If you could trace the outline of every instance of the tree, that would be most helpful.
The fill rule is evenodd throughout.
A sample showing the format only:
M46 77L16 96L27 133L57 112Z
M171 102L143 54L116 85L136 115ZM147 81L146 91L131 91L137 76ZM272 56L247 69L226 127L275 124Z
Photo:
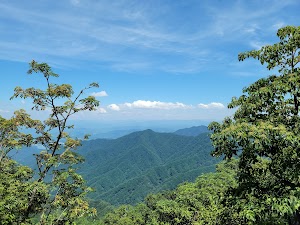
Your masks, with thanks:
M74 92L71 85L65 84L60 85L51 83L51 78L60 76L54 73L46 63L38 63L32 60L28 74L37 73L42 74L46 82L46 86L45 90L34 88L23 89L17 86L11 99L19 97L24 99L29 98L33 100L33 105L32 109L39 111L49 112L49 118L43 121L31 119L30 115L23 110L16 111L14 117L8 120L0 117L0 162L1 178L0 189L5 191L0 194L1 198L0 203L0 217L1 221L8 221L7 225L13 223L19 224L28 223L32 223L32 218L38 219L40 224L70 224L76 219L86 214L95 214L95 210L90 208L85 196L91 189L85 185L85 181L80 175L76 173L76 164L81 163L84 159L74 151L81 144L80 140L72 138L67 132L68 129L72 129L73 125L68 124L69 117L81 111L90 110L94 110L99 106L99 102L95 98L91 96L84 98L82 96L86 90L95 87L100 87L96 82L83 89L73 98ZM13 149L23 146L29 146L38 144L44 148L41 152L35 155L37 172L27 167L21 166L11 159L8 153Z
M221 123L212 122L209 127L214 131L211 137L215 149L212 155L219 156L223 155L227 158L231 158L235 155L239 156L238 187L232 193L234 197L230 199L228 204L235 205L241 219L238 224L300 224L300 216L299 212L300 202L299 194L300 182L300 138L299 134L300 128L299 106L300 102L300 71L299 67L300 55L300 27L287 26L278 30L279 42L273 45L267 45L258 50L249 51L239 54L240 61L250 58L258 59L262 65L266 65L269 70L278 69L278 74L260 79L248 87L243 89L243 95L238 98L233 98L228 107L237 109L232 118L227 118Z

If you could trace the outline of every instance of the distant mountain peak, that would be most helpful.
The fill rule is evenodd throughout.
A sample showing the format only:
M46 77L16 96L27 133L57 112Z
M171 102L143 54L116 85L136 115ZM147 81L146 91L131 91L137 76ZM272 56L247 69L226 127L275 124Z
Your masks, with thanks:
M174 134L186 136L197 136L202 133L206 133L210 131L208 130L207 126L202 125L200 126L195 126L188 128L180 129L174 132Z
M156 132L151 129L147 129L139 132L144 133L142 132L146 133L154 133Z

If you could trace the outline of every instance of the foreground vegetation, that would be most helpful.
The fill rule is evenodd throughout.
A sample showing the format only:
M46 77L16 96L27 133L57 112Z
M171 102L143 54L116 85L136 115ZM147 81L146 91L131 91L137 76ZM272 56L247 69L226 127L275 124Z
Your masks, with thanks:
M241 61L250 58L257 59L269 69L278 69L279 73L259 80L243 90L244 94L238 98L233 98L228 108L238 108L232 118L227 118L221 123L213 123L209 125L213 133L211 137L214 147L213 156L225 156L227 161L218 165L217 172L200 176L195 183L184 183L175 190L147 196L144 203L133 206L122 206L109 213L100 221L93 221L99 224L204 224L278 224L295 225L300 224L300 135L300 119L299 115L300 99L300 27L287 26L278 30L279 42L273 45L265 46L258 50L242 53L238 56ZM54 85L49 82L49 78L56 76L47 64L39 64L33 61L28 73L41 72L47 82L46 90L16 88L14 97L32 98L36 110L50 109L50 118L44 121L33 120L22 110L16 112L14 117L10 119L0 118L0 182L0 220L2 224L26 224L30 223L49 224L70 224L82 217L78 223L91 224L83 215L95 213L84 197L90 189L85 186L83 178L77 174L74 166L83 160L73 151L80 143L77 139L73 139L64 131L69 128L67 121L70 115L82 110L92 110L100 104L93 98L89 97L79 100L83 90L74 100L70 100L73 93L70 85ZM8 153L15 147L42 143L45 150L35 155L38 171L35 175L32 169L19 165L9 157ZM60 107L55 104L56 99L67 98L66 102ZM51 129L57 129L58 136L51 137ZM32 129L35 134L21 132L21 129ZM98 86L93 83L90 87ZM81 104L77 105L78 99Z
M186 183L179 185L174 191L167 191L157 194L148 195L143 203L140 203L135 206L127 205L123 205L111 212L105 215L103 219L99 220L81 220L79 224L120 225L127 225L138 224L142 225L151 224L172 224L176 225L203 224L222 224L220 216L225 207L222 205L222 201L225 199L226 191L230 188L236 187L237 183L235 178L236 174L237 160L232 160L226 163L222 163L217 166L217 172L204 174L197 178L196 182L192 183Z
M67 84L58 85L50 82L53 77L58 77L47 64L33 61L30 64L29 74L35 73L42 74L45 81L45 90L33 88L22 89L21 87L16 87L15 92L12 98L28 98L33 100L33 109L49 114L49 118L43 121L33 119L23 109L16 111L11 119L5 119L0 116L0 218L1 224L71 224L79 217L90 214L96 214L95 210L90 208L85 196L91 190L85 184L84 179L76 171L75 165L84 161L74 150L80 145L80 140L71 138L66 131L74 126L68 125L68 120L70 116L80 111L96 109L99 103L94 97L81 98L85 90L94 87L99 87L95 82L88 87L81 90L77 96L73 97L74 92L71 85ZM34 170L26 166L22 166L11 159L10 152L14 149L24 146L29 146L37 144L43 147L42 151L34 155L36 164ZM65 99L65 102L61 105L58 104Z
M287 26L278 30L277 35L280 39L279 43L263 47L259 50L255 50L239 54L239 60L250 58L258 59L262 64L266 65L269 70L278 69L279 74L270 76L259 80L243 90L244 94L238 98L233 98L228 108L237 108L233 118L226 118L223 123L213 123L209 126L213 131L212 139L215 149L213 155L219 156L224 155L229 159L234 155L238 155L239 159L238 172L238 187L232 190L232 195L227 198L226 205L230 206L231 210L227 212L228 216L227 223L232 224L300 224L299 208L300 204L299 194L300 182L300 138L299 134L300 126L299 108L300 104L300 71L299 67L300 55L300 27ZM237 212L239 217L232 216Z

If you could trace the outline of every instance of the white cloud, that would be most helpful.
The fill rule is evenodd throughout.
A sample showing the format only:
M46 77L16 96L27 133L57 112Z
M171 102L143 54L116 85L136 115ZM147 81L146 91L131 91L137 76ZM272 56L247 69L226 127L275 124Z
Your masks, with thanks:
M202 109L222 109L226 107L221 103L213 102L212 103L206 104L201 104L203 103L198 104L198 107Z
M116 111L124 110L137 109L151 109L168 110L189 109L191 110L196 108L205 109L224 109L225 107L222 103L214 102L212 102L208 104L203 104L201 103L197 105L197 107L192 105L188 105L180 102L170 102L154 101L139 100L129 103L128 102L121 104L112 104L107 107L110 109Z
M107 91L101 91L99 92L95 92L91 93L92 96L97 97L105 97L109 95L105 92Z
M110 109L116 111L120 111L120 107L116 104L111 104L107 107Z
M117 121L115 120L133 121L142 120L140 121L157 120L193 120L218 121L222 119L227 116L231 116L234 110L228 109L221 103L216 102L212 102L208 104L190 105L178 102L172 103L173 102L151 101L138 100L130 103L111 104L102 108L98 107L97 111L89 111L85 112L83 111L71 117L76 120L84 120L107 121Z
M107 111L103 108L99 108L98 107L97 112L102 113L107 113Z
M170 102L152 101L138 100L131 103L124 103L123 106L130 108L148 109L174 109L185 108L189 108L192 107L179 102L174 103Z
M181 72L192 73L205 70L208 66L214 67L216 63L215 55L222 50L214 48L216 42L226 47L228 40L237 45L240 41L249 43L255 36L259 40L262 33L267 33L273 27L281 27L281 19L276 19L278 14L284 18L290 14L289 18L296 20L295 15L286 8L298 4L298 0L275 1L271 4L267 1L263 1L258 4L249 4L245 1L238 1L232 4L212 4L207 1L196 3L195 7L202 11L191 11L190 19L191 23L186 24L186 20L179 19L174 23L176 8L178 4L160 3L159 7L155 4L145 3L141 1L134 1L130 4L126 1L91 1L69 0L67 5L64 1L59 1L52 10L48 10L43 4L31 4L13 1L8 1L0 4L1 18L5 18L9 21L15 21L16 29L10 29L11 23L2 24L2 30L8 30L7 34L0 39L0 59L22 61L27 62L29 58L38 58L54 65L74 67L81 67L78 63L83 60L99 62L114 70L129 71L145 71L155 69L175 73ZM211 58L212 65L195 63L194 59L205 60ZM198 16L204 14L209 14L204 25ZM39 30L43 28L44 35L36 35L35 31ZM70 3L74 6L80 5L81 11L76 7L70 7ZM219 55L229 54L225 49ZM156 20L164 15L166 20ZM291 24L286 18L283 24ZM203 50L208 55L200 54ZM35 47L29 44L35 42ZM75 59L74 63L71 59Z
M11 111L5 110L0 109L0 113L9 113Z

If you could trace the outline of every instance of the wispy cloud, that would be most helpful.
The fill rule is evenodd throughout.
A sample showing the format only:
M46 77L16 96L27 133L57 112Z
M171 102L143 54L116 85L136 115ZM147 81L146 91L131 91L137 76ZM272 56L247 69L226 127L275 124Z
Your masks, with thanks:
M104 64L112 70L125 71L143 71L155 68L160 71L175 73L181 72L190 73L196 73L223 61L216 54L228 54L228 47L221 51L219 47L227 44L248 43L252 46L251 39L260 44L263 31L268 33L288 22L274 18L282 10L297 3L297 0L277 1L271 2L262 0L260 7L241 1L236 1L224 4L209 4L205 1L201 3L201 7L189 15L189 21L177 17L181 9L179 3L175 4L160 3L159 7L154 3L142 1L131 2L125 1L89 1L72 0L68 1L62 1L50 7L41 3L24 3L16 1L6 1L0 4L0 17L10 22L0 24L0 30L3 31L0 41L0 59L26 61L35 58L51 62L55 65L61 65L78 66L73 60L86 60ZM206 62L205 66L200 63L208 58L215 58L214 62ZM199 6L197 2L190 3L190 7ZM206 14L205 21L201 20L201 14Z
M105 92L107 91L101 91L99 92L95 92L91 93L91 96L98 97L105 97L109 95Z
M299 3L295 0L281 1L275 1L270 4L270 2L265 0L261 0L260 4L254 5L248 3L250 2L242 1L236 1L230 4L226 4L226 6L216 7L210 9L214 15L214 23L215 27L211 30L218 34L222 34L229 38L239 37L247 33L256 33L255 31L261 30L262 26L267 31L269 27L263 26L267 23L272 23L278 17L271 17L271 15L275 15L285 8ZM233 32L236 31L236 33Z
M222 103L214 102L208 104L204 104L202 103L198 104L198 107L202 109L224 109L225 107Z
M0 113L9 113L11 111L7 110L0 109Z
M75 6L78 6L80 4L80 0L70 0L71 4Z

